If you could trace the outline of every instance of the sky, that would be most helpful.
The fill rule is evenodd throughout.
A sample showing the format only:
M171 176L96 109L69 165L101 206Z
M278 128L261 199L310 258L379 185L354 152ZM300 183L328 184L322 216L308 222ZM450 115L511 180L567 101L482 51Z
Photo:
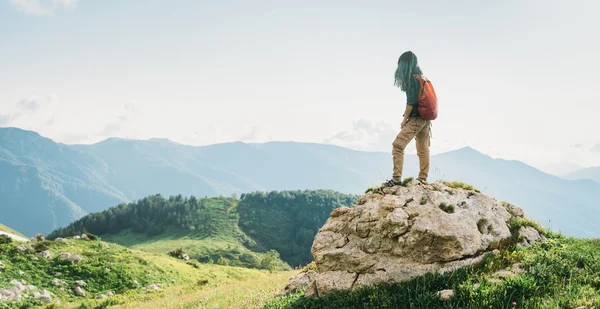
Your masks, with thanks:
M432 154L470 146L490 156L523 161L536 166L559 162L571 162L583 167L600 165L600 86L600 42L598 38L600 1L520 0L490 1L471 0L443 1L313 1L238 1L158 0L136 1L108 0L0 0L0 127L17 127L37 132L56 141L69 144L94 143L109 137L137 139L166 138L184 144L203 145L241 140L247 142L286 141L329 143L361 150L390 152L393 139L398 132L407 96L392 84L398 56L409 49L417 55L421 68L434 85L440 104L439 117L433 123ZM406 150L414 154L414 142Z

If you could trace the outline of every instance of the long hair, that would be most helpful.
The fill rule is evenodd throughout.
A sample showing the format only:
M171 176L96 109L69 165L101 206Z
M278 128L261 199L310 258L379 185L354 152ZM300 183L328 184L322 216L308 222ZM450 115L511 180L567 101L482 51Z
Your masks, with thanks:
M408 51L403 53L400 57L398 61L398 65L395 74L395 85L405 92L413 89L409 89L414 85L410 81L412 74L422 75L422 72L418 64L417 57L412 51Z

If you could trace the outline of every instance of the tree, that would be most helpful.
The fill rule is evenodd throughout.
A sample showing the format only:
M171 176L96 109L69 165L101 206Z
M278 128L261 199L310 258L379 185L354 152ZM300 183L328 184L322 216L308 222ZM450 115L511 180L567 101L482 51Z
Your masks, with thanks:
M264 254L261 261L261 267L262 269L266 269L272 271L273 269L274 271L277 266L280 256L278 252L272 249L270 250Z

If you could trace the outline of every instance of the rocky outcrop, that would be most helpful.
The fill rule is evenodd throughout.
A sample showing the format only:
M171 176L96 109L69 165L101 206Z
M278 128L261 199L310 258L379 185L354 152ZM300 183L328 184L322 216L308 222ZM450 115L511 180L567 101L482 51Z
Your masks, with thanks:
M5 301L9 301L16 302L20 301L24 298L30 296L28 293L32 293L31 295L35 299L45 304L52 302L51 296L49 292L43 289L41 292L37 292L33 291L38 289L36 286L28 284L23 280L13 280L9 282L13 287L9 289L0 289L0 302Z
M501 202L472 190L453 188L443 183L424 184L413 180L404 186L379 189L361 196L355 206L336 208L316 235L312 247L312 254L319 273L305 273L292 278L282 293L286 293L298 289L297 285L306 286L306 297L321 296L335 290L348 290L377 283L403 281L432 272L445 272L481 261L492 244L514 238L507 223L513 218L523 218L523 211L516 206Z

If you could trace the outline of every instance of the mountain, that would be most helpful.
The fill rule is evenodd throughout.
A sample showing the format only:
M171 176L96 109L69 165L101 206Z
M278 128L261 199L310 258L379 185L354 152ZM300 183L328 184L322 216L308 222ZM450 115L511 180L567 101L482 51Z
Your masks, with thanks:
M598 183L600 183L600 166L596 167L592 167L583 169L570 173L567 174L563 176L566 179L576 180L579 179L589 179L594 181Z
M195 196L199 197L238 194L255 191L325 189L354 194L362 193L367 188L380 183L391 174L392 163L391 154L356 151L329 145L288 142L271 142L262 144L230 143L199 147L183 145L162 139L140 140L109 139L93 145L70 145L58 144L33 132L10 128L0 128L0 199L1 223L5 223L30 236L39 232L47 233L57 228L62 227L88 213L100 211L123 202L133 201L153 194ZM566 180L545 173L518 161L494 159L467 147L432 157L430 180L455 180L470 183L498 198L519 205L533 218L545 226L573 236L599 236L600 229L592 219L599 215L600 184L589 180ZM408 155L405 164L405 177L417 175L417 157Z
M556 162L558 163L545 164L538 167L540 170L552 175L561 177L562 176L583 169L584 167L580 165L570 162Z
M110 169L105 163L96 158L79 152L66 145L58 144L34 132L11 128L0 128L0 197L1 223L6 223L28 236L41 232L47 232L56 227L67 224L90 212L100 211L110 205L125 201L127 197L107 183L100 175Z

